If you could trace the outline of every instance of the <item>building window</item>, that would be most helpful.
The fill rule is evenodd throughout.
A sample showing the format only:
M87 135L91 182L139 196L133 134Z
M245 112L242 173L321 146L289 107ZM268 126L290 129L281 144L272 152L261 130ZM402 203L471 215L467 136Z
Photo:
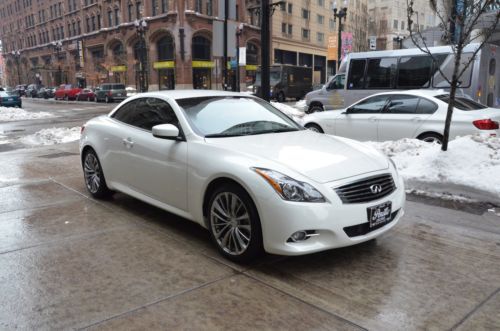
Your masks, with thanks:
M136 2L136 19L138 19L142 17L142 6L141 2Z
M398 27L398 20L394 20L393 23L393 29L396 29L397 31Z
M292 36L293 32L293 26L289 24L288 27L288 35Z
M208 16L212 16L213 14L213 1L211 0L207 0L207 14ZM238 20L238 5L236 5L236 16L237 14L236 20Z
M308 29L302 29L302 38L306 40L310 40L309 39L310 30Z
M318 43L323 44L324 40L324 33L317 32L317 39Z
M289 3L288 4L288 13L291 14L292 14L293 10L293 4Z
M282 33L285 34L287 33L287 25L286 23L282 23Z
M100 31L101 27L101 16L99 12L97 15L97 27Z
M90 19L88 16L86 19L86 31L88 32L92 31L90 29Z
M95 22L96 24L95 20L95 16L93 16L91 17L92 25L92 31L95 31L96 30L96 26Z
M307 19L308 21L309 17L309 10L305 9L302 9L302 18Z
M318 0L318 6L323 7L324 7L324 0Z
M161 0L161 7L162 5L161 9L162 13L166 13L168 10L168 1L166 0Z
M128 20L130 23L133 19L132 13L133 11L133 6L134 5L130 4L128 6Z
M119 25L120 23L120 13L118 8L115 8L114 12L115 18L115 25Z
M202 0L195 0L195 11L201 13L202 13Z
M157 0L151 0L152 8L152 15L155 16L157 15Z
M280 10L284 12L285 10L286 12L286 2L282 2L281 4L280 2Z
M335 28L335 23L334 19L330 18L329 21L329 26L330 30L334 30Z
M317 18L317 23L320 24L324 24L324 17L323 15L319 15L318 13Z
M403 21L401 21L401 30L404 30L405 24L405 22Z
M108 11L108 25L109 27L113 26L113 22L112 11L110 11L112 10Z

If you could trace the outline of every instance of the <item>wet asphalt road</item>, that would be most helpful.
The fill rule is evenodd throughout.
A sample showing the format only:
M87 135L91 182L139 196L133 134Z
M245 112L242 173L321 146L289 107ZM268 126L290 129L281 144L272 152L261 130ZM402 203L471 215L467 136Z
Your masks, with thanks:
M209 241L208 233L199 226L121 194L115 194L111 200L99 201L90 198L85 189L79 162L77 142L66 144L0 152L0 329L87 329L140 330L151 329L174 330L227 330L245 329L268 330L500 330L500 217L482 207L467 209L458 204L448 204L422 200L407 202L405 217L394 229L371 243L300 257L265 256L256 263L246 266L233 264L220 257ZM49 125L80 126L87 118L108 110L72 105L47 105L60 115L54 123L37 120L30 123L0 123L0 131L9 126L34 131ZM33 109L46 110L45 106L33 105Z

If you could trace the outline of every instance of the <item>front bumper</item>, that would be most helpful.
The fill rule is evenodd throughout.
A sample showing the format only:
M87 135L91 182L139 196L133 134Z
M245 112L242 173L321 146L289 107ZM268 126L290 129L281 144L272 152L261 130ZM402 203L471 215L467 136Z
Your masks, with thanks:
M264 248L266 252L281 255L299 255L358 244L376 238L396 225L404 213L405 197L404 184L402 178L393 173L393 178L397 188L391 194L380 199L365 203L343 204L333 188L351 181L355 181L367 176L360 176L339 182L332 182L315 186L329 201L325 203L303 203L284 201L276 193L274 197L269 196L256 198L262 227ZM392 203L393 220L381 227L365 233L368 228L367 208L378 205L388 201ZM297 242L287 242L291 235L298 231L314 231L315 235L303 241Z

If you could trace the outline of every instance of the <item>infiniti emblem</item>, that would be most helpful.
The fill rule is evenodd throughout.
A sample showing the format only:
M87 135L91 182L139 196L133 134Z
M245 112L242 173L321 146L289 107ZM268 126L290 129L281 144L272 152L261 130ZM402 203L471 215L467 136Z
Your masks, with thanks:
M372 193L375 194L380 193L382 190L382 186L378 184L374 184L369 187Z

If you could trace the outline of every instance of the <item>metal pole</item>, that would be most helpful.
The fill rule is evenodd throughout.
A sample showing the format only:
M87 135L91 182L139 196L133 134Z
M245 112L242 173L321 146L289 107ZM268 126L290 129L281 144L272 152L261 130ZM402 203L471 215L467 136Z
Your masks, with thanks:
M262 0L261 3L261 63L261 98L266 101L270 101L270 86L269 67L270 63L269 59L270 49L270 39L269 35L270 33L269 20L270 16L269 9L269 0Z
M19 56L16 56L16 61L17 71L18 81L18 85L20 85L21 84L20 71L19 72L20 68L19 61Z
M229 0L221 0L224 1L224 23L223 28L224 26L224 31L223 42L224 40L223 62L224 84L222 89L227 90L228 80L228 68L227 70L228 54L227 50L228 44L228 40L227 36L228 32L228 18L229 4Z
M236 91L240 92L240 75L239 60L240 56L239 47L240 31L238 31L236 35L236 81L235 86L232 91Z
M339 20L338 35L338 48L337 67L339 70L341 62L342 41L341 37L342 29L342 18L343 17L339 16Z

